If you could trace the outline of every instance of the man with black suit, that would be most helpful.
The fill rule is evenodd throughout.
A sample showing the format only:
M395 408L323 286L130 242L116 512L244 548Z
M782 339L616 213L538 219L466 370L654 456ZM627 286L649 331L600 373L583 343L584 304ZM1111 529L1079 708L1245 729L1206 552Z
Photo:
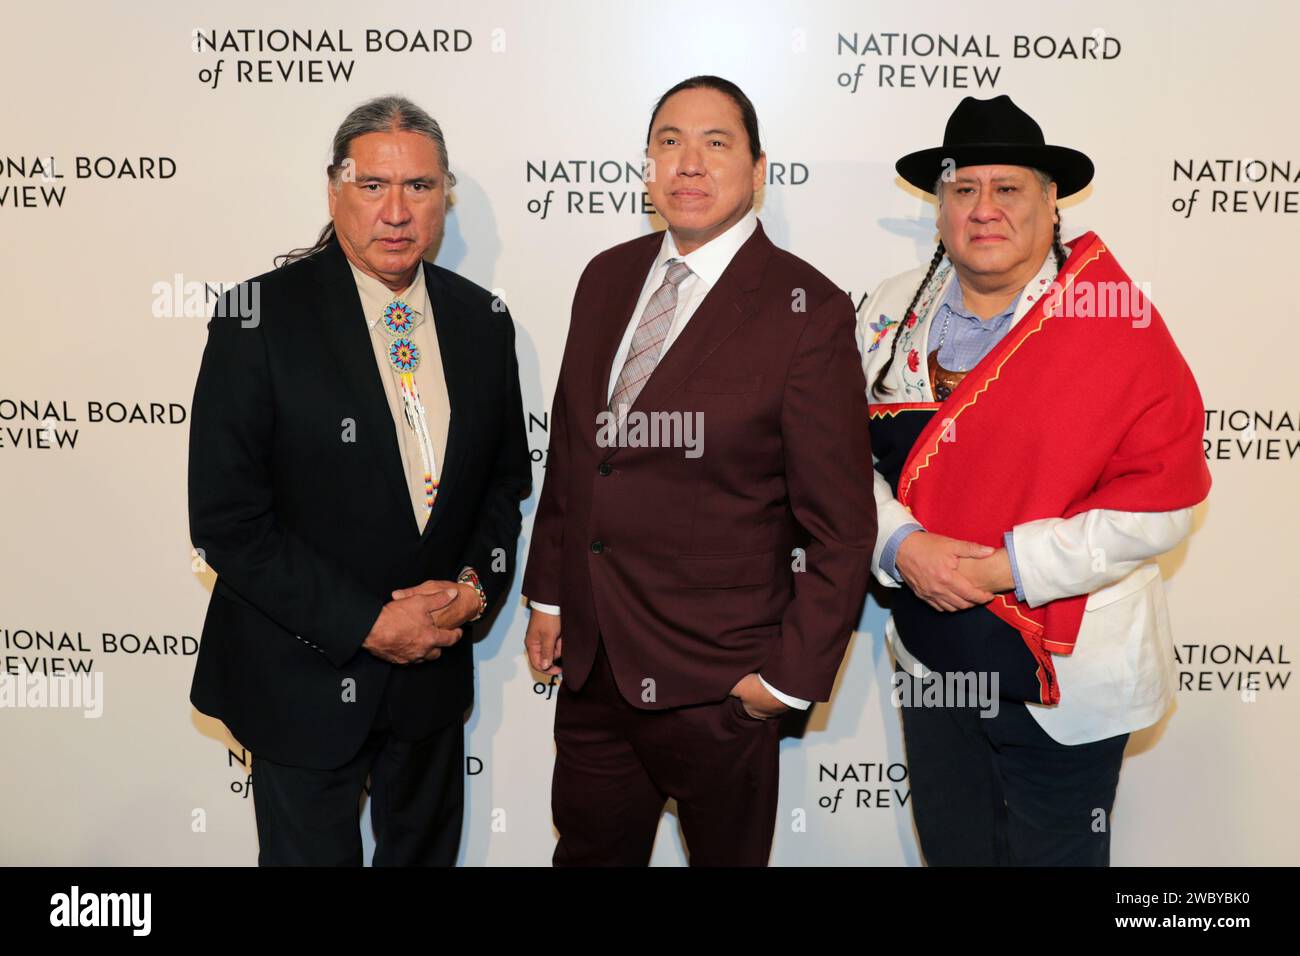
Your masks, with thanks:
M520 523L519 503L531 482L511 318L497 298L451 272L421 260L441 239L452 177L442 130L423 110L401 97L383 97L355 108L335 135L327 189L331 219L314 248L291 253L279 269L250 280L258 310L249 320L223 299L211 322L192 407L188 475L192 542L219 576L209 603L190 699L199 711L219 718L252 754L260 864L360 865L359 799L369 775L376 865L452 865L458 851L464 796L463 716L473 696L470 626L505 594Z
M766 865L777 809L779 713L828 698L868 584L876 528L865 388L854 337L854 311L847 296L812 267L769 242L752 208L767 171L753 105L738 86L715 76L686 79L663 95L653 112L647 138L647 190L669 229L609 249L590 262L578 285L552 413L547 473L535 521L523 589L533 607L525 643L534 669L565 674L557 702L552 809L559 835L555 864L646 864L665 802L675 797L691 864Z

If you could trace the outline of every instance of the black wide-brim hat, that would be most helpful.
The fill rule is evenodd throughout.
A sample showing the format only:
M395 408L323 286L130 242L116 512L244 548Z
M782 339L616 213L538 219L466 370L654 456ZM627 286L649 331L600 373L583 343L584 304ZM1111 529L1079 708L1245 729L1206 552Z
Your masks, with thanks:
M1094 165L1087 155L1071 148L1046 144L1040 125L1005 94L987 100L965 97L948 119L942 146L911 153L898 160L896 168L902 179L931 195L947 160L952 160L956 168L980 165L1011 165L1038 168L1049 174L1057 184L1057 197L1063 198L1083 190L1094 176Z

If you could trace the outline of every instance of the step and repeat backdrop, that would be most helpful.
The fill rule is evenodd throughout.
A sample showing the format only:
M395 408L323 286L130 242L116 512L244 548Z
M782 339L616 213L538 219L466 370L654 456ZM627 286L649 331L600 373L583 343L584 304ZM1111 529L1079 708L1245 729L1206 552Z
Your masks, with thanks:
M442 122L459 186L437 262L504 296L514 316L535 483L516 557L525 556L548 443L548 417L575 283L586 262L601 249L662 227L640 181L646 123L657 96L675 81L704 71L734 79L755 101L770 166L759 214L773 240L816 265L860 303L881 278L927 261L936 239L933 206L897 178L892 164L904 152L940 143L946 118L962 97L1008 94L1042 123L1049 141L1085 150L1098 166L1092 188L1062 204L1065 236L1095 229L1159 307L1199 380L1207 409L1204 443L1215 484L1187 542L1161 561L1175 628L1180 690L1175 711L1130 742L1113 817L1115 864L1292 864L1299 856L1296 684L1300 445L1300 325L1293 280L1300 193L1300 131L1277 110L1291 77L1300 9L1288 3L965 2L641 3L71 3L55 1L8 10L0 45L5 100L0 150L0 479L5 527L0 575L0 667L11 688L36 686L30 677L84 676L83 700L7 694L0 709L0 864L253 864L256 855L249 752L218 722L193 711L187 696L213 575L192 552L186 520L186 464L190 401L214 298L226 286L271 268L273 256L312 242L327 218L325 170L333 130L353 106L375 94L404 93ZM774 864L918 865L908 770L889 687L882 610L868 601L830 703L816 705L802 738L785 738ZM467 865L546 865L554 845L549 800L556 681L529 672L521 647L527 617L516 590L476 651L477 704L467 720L467 813L460 861ZM655 847L656 864L685 859L671 805Z

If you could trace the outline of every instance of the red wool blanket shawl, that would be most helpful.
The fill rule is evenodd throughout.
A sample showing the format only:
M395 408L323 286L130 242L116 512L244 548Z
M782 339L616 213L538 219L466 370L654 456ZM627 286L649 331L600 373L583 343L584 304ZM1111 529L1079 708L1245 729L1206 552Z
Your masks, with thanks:
M1018 524L1048 517L1069 518L1092 508L1157 513L1191 506L1205 499L1211 482L1202 447L1204 408L1196 382L1163 321L1095 233L1086 233L1071 244L1071 254L1049 291L965 378L936 412L915 443L901 472L897 497L928 530L1001 548L1004 533ZM1033 609L1010 593L999 594L986 608L1020 632L1044 671L1047 704L1061 699L1050 654L1072 654L1088 596L1080 593Z

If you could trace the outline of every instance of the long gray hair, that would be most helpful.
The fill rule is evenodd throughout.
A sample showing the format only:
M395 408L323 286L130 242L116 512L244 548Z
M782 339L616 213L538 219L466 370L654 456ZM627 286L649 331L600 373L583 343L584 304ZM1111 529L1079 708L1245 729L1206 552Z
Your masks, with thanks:
M456 186L456 177L450 170L446 141L439 123L426 112L407 98L395 95L388 95L369 100L352 110L339 126L333 138L331 162L326 171L333 189L337 190L340 185L340 176L349 157L352 142L359 136L376 132L407 131L425 135L434 141L448 188ZM332 220L323 228L314 246L295 249L275 258L277 268L314 254L325 248L335 235L334 225Z

